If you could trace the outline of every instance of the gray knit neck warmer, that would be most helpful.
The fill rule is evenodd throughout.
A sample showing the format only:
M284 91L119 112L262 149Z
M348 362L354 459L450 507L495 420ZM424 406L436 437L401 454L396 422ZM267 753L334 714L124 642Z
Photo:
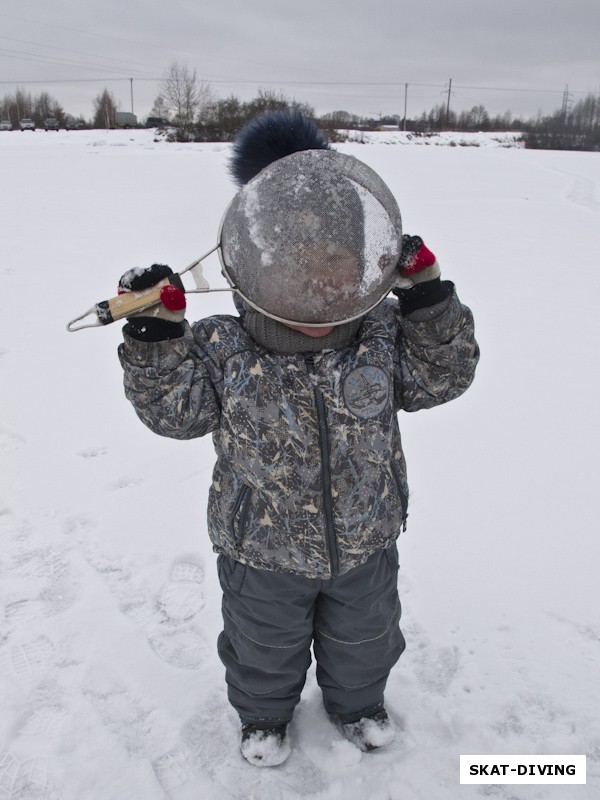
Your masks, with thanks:
M354 339L362 322L362 318L336 326L329 334L319 337L310 337L252 309L246 309L243 318L243 325L252 338L261 345L274 352L289 355L304 352L315 352L341 349L350 345Z

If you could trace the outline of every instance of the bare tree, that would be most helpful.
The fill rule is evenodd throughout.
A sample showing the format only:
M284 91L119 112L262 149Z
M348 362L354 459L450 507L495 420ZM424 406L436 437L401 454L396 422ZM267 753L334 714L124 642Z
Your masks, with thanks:
M112 93L106 89L94 99L94 111L93 128L111 128L115 127L115 115L117 108L116 101Z
M245 105L247 116L250 117L266 112L291 109L302 113L310 117L314 117L314 109L308 104L289 99L282 93L270 88L259 88L257 96Z
M187 139L187 135L193 127L196 117L202 108L210 102L212 93L209 86L198 78L196 70L192 70L185 64L178 62L173 62L167 70L160 84L160 98L171 111L173 116L181 131L183 137ZM157 97L155 104L159 102Z
M159 94L155 99L154 103L149 116L164 118L169 118L170 110L163 96Z
M17 88L15 95L15 102L17 114L17 120L24 118L32 117L33 112L33 103L31 95L21 88Z
M43 125L44 120L49 117L56 117L60 123L64 124L65 113L60 103L53 97L46 92L33 96L20 88L12 95L7 95L0 99L0 116L4 119L10 120L13 124L24 118L32 118L39 126Z
M244 105L236 96L232 95L227 98L214 101L204 108L198 129L198 135L202 141L230 141L245 122L247 117Z
M336 126L341 128L350 127L357 124L361 120L358 116L350 113L344 110L335 110L337 111L328 112L320 118L324 122L329 122Z
M38 125L42 125L45 119L49 117L53 117L58 119L60 123L64 124L64 110L58 101L46 92L43 92L34 98L33 105L33 117Z

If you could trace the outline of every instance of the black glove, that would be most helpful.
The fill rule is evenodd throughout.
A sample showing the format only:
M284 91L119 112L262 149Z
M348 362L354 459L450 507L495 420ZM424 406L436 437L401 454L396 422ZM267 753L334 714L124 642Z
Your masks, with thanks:
M175 286L165 285L161 293L161 302L127 318L128 322L124 329L125 333L135 339L142 341L159 341L169 339L178 338L183 335L184 327L183 323L186 305L185 294ZM153 264L146 268L132 268L122 275L119 281L118 288L118 294L151 288L164 279L173 274L172 268L162 264Z

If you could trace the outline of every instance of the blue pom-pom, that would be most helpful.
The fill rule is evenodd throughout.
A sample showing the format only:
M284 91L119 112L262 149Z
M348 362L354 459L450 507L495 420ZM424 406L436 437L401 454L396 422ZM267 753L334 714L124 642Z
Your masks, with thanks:
M245 125L239 132L233 145L229 171L238 185L244 185L272 162L296 152L315 149L329 149L329 144L325 135L319 130L314 121L298 111L273 111L258 116Z

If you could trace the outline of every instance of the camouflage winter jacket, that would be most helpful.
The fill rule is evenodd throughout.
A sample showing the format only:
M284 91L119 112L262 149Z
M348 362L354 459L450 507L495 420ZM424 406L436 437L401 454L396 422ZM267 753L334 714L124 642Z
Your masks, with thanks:
M366 561L371 554L394 543L406 521L408 497L407 477L396 412L415 411L447 402L462 394L472 382L478 357L471 312L454 295L445 311L433 320L415 323L402 318L397 300L387 299L365 317L354 343L345 349L283 355L268 351L249 336L238 316L213 316L186 327L182 338L154 343L140 342L126 336L119 355L125 371L125 392L142 421L157 434L178 439L190 439L212 433L217 456L208 503L208 529L215 551L258 568L322 579L342 573Z

